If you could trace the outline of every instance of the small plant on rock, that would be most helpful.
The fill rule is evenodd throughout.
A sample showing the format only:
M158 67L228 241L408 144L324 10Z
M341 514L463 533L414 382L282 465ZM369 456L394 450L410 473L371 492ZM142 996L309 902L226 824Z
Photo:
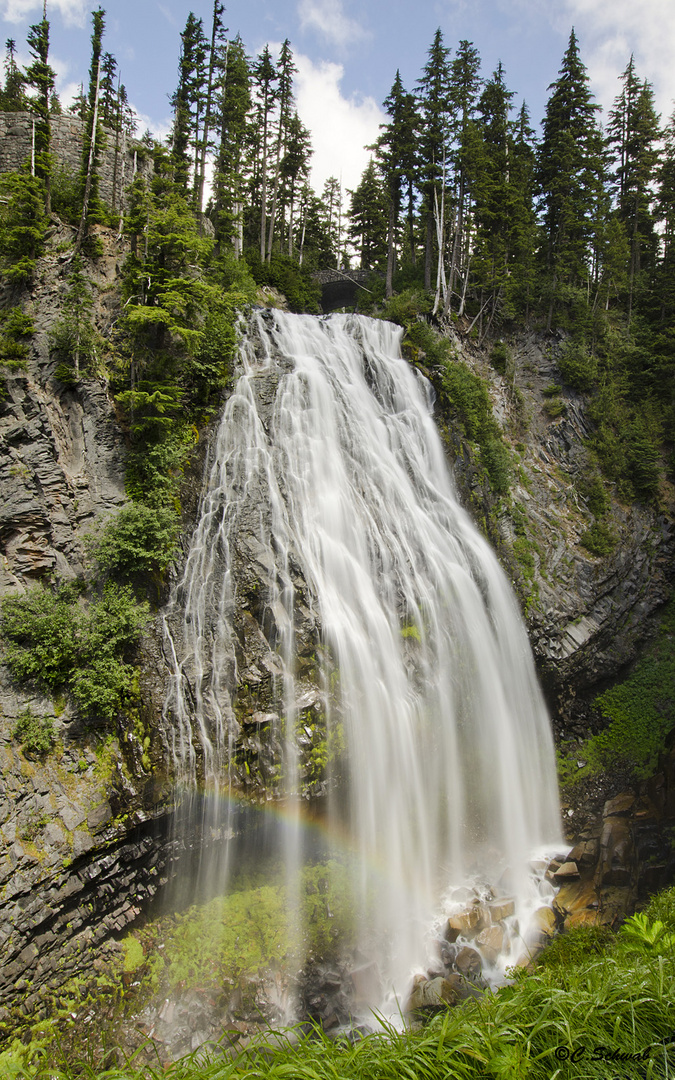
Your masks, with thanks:
M25 709L19 716L12 732L13 737L21 746L26 755L44 756L55 746L56 736L52 718L35 716L30 709Z

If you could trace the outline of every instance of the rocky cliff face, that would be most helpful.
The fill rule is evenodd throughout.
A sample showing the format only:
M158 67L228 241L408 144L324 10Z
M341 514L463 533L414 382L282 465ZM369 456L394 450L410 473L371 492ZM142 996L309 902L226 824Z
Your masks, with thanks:
M160 737L153 742L153 772L144 769L136 722L124 721L110 737L85 729L69 702L19 692L0 668L0 933L5 961L0 972L0 1002L27 997L27 1006L35 1005L46 987L89 965L92 947L124 929L167 878L179 853L166 828L172 808L163 773ZM513 343L515 368L508 377L497 375L480 349L457 342L465 361L490 383L494 409L514 450L517 478L510 502L495 500L461 439L450 433L457 483L473 513L498 546L522 596L534 649L559 733L584 733L588 720L587 702L593 691L633 658L670 586L672 539L670 519L648 509L612 502L612 517L620 541L611 556L595 559L579 543L592 518L573 482L588 464L584 442L590 428L581 397L564 393L565 413L551 420L544 410L543 388L556 379L555 352L539 339L528 335ZM35 287L25 303L37 327L27 370L5 377L6 395L0 404L2 503L0 508L1 590L20 590L35 581L74 577L83 571L83 537L124 499L124 440L105 382L86 378L68 390L55 380L48 336L66 287L58 247L70 235L54 226L49 252L41 262ZM242 581L236 623L238 669L245 673L239 702L242 734L238 765L242 785L256 795L264 790L268 753L265 735L273 650L270 645L263 594L267 571L244 529L234 558ZM112 233L100 231L105 253L88 267L98 290L96 319L103 330L115 316L121 250ZM145 730L156 730L164 691L166 666L159 631L150 634L141 651ZM57 750L44 760L28 758L11 737L18 715L28 707L37 716L50 716L58 734ZM308 610L304 649L309 691L318 631ZM591 816L582 823L590 842L596 829ZM194 496L201 465L188 480ZM317 695L305 707L321 710Z
M0 667L0 938L3 960L0 970L0 1002L24 995L30 985L29 1008L46 986L89 964L88 947L118 931L138 914L140 903L156 891L170 850L157 842L155 819L165 811L156 782L141 769L137 735L121 729L117 736L86 730L69 702L19 690ZM54 378L55 361L50 357L49 330L60 314L60 295L67 289L58 244L71 237L70 229L53 227L49 252L41 261L34 288L23 304L37 328L25 371L4 375L0 412L0 547L0 593L18 592L38 581L73 578L84 573L84 541L88 532L124 501L124 439L105 383L91 378L67 389ZM104 254L88 267L98 291L96 318L101 330L109 323L116 298L113 290L122 254L111 232L103 230ZM45 758L26 756L11 736L19 715L26 710L52 721L57 737L56 749ZM17 303L17 297L4 296L4 304Z

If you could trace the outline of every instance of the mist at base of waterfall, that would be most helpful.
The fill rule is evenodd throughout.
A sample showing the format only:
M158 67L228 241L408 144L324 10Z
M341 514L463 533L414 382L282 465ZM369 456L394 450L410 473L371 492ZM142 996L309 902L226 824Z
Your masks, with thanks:
M516 938L534 906L546 902L529 866L534 852L556 844L560 831L552 738L526 634L514 596L492 550L459 504L432 416L432 391L425 379L400 357L401 331L390 324L357 316L309 317L277 313L254 316L241 356L242 374L225 408L206 479L199 520L166 623L171 672L164 716L167 753L209 840L190 862L183 886L222 892L242 856L235 853L264 834L283 867L289 952L308 951L302 875L316 857L317 831L323 856L340 858L346 868L357 950L367 959L376 938L382 993L404 994L412 973L430 965L429 940L438 936L454 888L488 889L513 899L515 934L505 923L505 941ZM239 748L251 717L242 712L238 670L242 647L234 630L243 542L255 555L275 701L262 731L279 750L273 781L256 811L267 824L249 834L240 806L248 801ZM310 807L303 725L309 699L322 726L320 811ZM298 663L299 617L320 627L313 683ZM200 802L201 787L214 795Z

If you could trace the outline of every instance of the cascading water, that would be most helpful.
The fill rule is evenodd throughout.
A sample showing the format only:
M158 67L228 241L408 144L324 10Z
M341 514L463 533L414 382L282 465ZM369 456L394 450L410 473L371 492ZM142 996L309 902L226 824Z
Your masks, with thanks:
M187 786L232 796L241 716L234 701L241 678L242 632L235 633L235 614L241 595L242 548L256 567L260 622L268 640L257 672L271 683L275 710L267 714L269 737L278 740L287 822L284 845L289 879L295 878L303 858L300 798L303 709L320 695L328 745L345 747L328 771L324 808L329 830L355 851L359 904L376 912L377 929L390 939L387 981L401 987L424 958L424 940L452 899L452 888L471 880L494 883L506 872L522 918L533 888L527 868L535 850L558 840L559 822L552 740L525 632L513 595L492 551L458 503L431 413L431 387L400 355L400 331L389 323L353 316L297 316L275 313L256 315L241 354L243 372L225 409L201 505L201 515L166 625L173 673L165 711L167 736L177 771ZM297 639L308 625L321 626L312 679L297 658Z

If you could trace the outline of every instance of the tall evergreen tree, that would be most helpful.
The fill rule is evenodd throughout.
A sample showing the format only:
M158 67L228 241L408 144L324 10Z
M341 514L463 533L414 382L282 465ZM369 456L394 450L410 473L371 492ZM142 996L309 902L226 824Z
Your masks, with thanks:
M597 106L588 87L588 75L580 58L576 36L573 29L557 80L549 88L552 92L548 102L543 127L543 137L539 152L538 177L542 203L545 240L544 258L550 297L548 324L550 329L555 304L559 297L561 285L578 286L589 279L595 201L604 181L604 167L601 138L596 121Z
M100 110L101 122L106 126L114 130L116 125L117 115L118 69L117 61L112 54L105 52L102 57L101 62L100 93Z
M190 177L192 158L191 147L196 161L198 157L198 146L206 69L205 65L208 48L204 35L202 21L191 12L187 16L185 28L181 36L181 49L179 61L179 82L171 100L175 112L171 140L171 156L175 184L187 193Z
M399 70L397 72L391 90L384 103L385 110L390 119L383 129L377 144L377 152L383 174L388 203L387 256L385 296L392 296L403 185L411 184L414 173L415 153L415 127L416 115L412 95L404 90Z
M27 106L27 100L25 92L25 78L16 61L16 42L10 38L5 42L6 55L4 63L5 78L3 87L0 93L0 111L24 111Z
M464 271L465 281L468 276L469 238L471 231L470 209L471 195L468 186L468 178L471 171L475 172L473 161L477 146L473 122L481 80L479 75L480 61L478 51L471 42L464 39L460 43L450 66L449 96L451 107L451 130L454 146L451 157L454 169L454 231L449 276L444 307L446 315L449 310L455 285L456 276Z
M32 167L32 173L43 182L45 191L45 210L48 215L51 211L51 180L52 162L50 150L51 144L50 115L55 83L55 73L48 63L49 47L49 23L45 17L40 23L31 26L27 38L27 43L34 61L26 70L26 82L36 90L35 96L30 100L30 107L34 117L34 145Z
M509 115L513 93L506 88L503 69L500 62L492 77L486 84L480 100L478 126L480 145L476 171L473 183L475 204L476 234L474 243L476 251L475 261L481 285L492 297L492 316L501 300L509 272L511 231L510 164L512 153L512 138Z
M105 11L100 8L92 13L92 55L89 76L89 89L82 150L82 161L80 174L81 214L75 246L78 252L90 221L105 220L105 209L99 197L98 184L98 168L104 140L100 117L101 57L102 41L105 25Z
M301 122L296 111L289 120L285 154L281 162L281 175L285 198L287 202L289 215L288 221L287 252L290 258L294 255L294 247L295 211L297 190L308 182L310 157L312 153L310 132Z
M349 226L348 231L350 241L355 245L359 254L360 268L368 270L384 267L387 257L388 217L388 197L372 157L356 189L350 192Z
M278 106L277 131L274 166L274 182L270 207L267 243L267 262L271 260L275 222L281 177L281 162L287 144L290 121L293 111L294 102L293 91L293 75L298 71L294 63L289 40L285 39L282 44L277 65L277 89L276 93Z
M424 241L425 247L424 278L425 290L431 291L434 231L439 237L439 208L441 200L440 188L444 182L447 162L450 113L450 70L449 61L450 49L444 45L442 31L437 28L418 86L421 120L420 153L420 184L423 198L421 211L424 223ZM442 265L442 252L439 251L439 266Z
M631 317L635 284L645 263L653 265L656 254L656 239L653 209L653 186L659 154L658 141L660 136L659 119L655 111L652 87L646 81L641 83L636 76L633 55L621 78L623 86L611 112L608 128L608 143L615 156L615 186L618 216L624 225L630 247L628 316Z
M270 148L269 144L272 112L277 99L277 85L278 73L273 62L268 46L266 45L253 65L252 71L257 101L256 119L254 121L258 129L259 155L258 173L260 197L260 220L259 245L261 262L265 262L268 218L268 177Z
M247 120L251 105L250 66L241 40L238 36L227 44L224 68L216 95L216 103L219 138L215 167L213 209L216 241L220 248L224 243L232 243L238 256L242 254L244 208L246 181L244 166L247 140Z
M214 100L217 85L224 75L227 48L225 42L226 29L223 22L224 6L220 0L214 0L211 38L207 76L203 128L199 143L198 164L195 171L195 201L198 212L202 212L203 205L207 153L213 144L210 138L215 119Z

